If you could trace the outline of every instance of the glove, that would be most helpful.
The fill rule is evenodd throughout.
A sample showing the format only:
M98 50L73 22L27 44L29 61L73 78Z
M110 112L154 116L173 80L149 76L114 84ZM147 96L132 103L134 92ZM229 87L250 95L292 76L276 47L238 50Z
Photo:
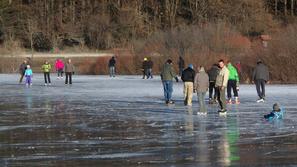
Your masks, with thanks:
M196 93L196 89L195 90L194 88L193 93Z
M238 87L237 85L236 90L239 91L239 86Z
M76 72L72 72L72 75L76 74L74 73Z
M178 77L175 77L176 82L179 82Z

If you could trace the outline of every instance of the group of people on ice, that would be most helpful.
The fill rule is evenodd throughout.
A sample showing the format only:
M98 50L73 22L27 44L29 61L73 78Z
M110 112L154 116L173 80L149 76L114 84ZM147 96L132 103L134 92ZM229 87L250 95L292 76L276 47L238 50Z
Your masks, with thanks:
M189 64L187 68L185 68L185 62L181 56L178 63L180 79L184 82L184 105L188 106L192 106L193 93L197 93L200 109L200 113L205 114L207 109L206 110L205 97L208 90L209 94L209 104L219 104L220 108L218 112L222 113L226 113L227 109L227 104L240 104L238 92L239 90L239 79L238 68L234 67L231 62L225 63L224 60L219 60L217 64L213 64L211 68L206 72L205 67L201 66L198 67L196 72L193 65ZM175 104L172 99L173 85L173 78L176 82L180 82L178 76L175 72L173 66L173 61L168 58L161 71L161 76L164 92L164 96L166 104ZM252 76L252 81L256 84L256 88L259 98L256 102L265 102L265 85L269 80L269 73L268 69L261 60L258 60ZM65 84L72 84L72 76L75 72L75 68L70 58L65 64L61 59L57 59L55 63L55 69L57 73L57 79L63 79L63 72L66 75ZM21 76L19 82L21 83L24 76L27 87L32 85L33 72L28 62L24 61L20 66L20 72ZM143 79L153 78L152 70L153 66L153 61L145 57L142 64ZM52 69L51 64L47 61L45 61L41 68L44 74L44 78L45 86L51 85L50 73ZM114 56L108 61L108 64L110 77L115 77L116 69L116 60ZM275 104L271 113L265 116L265 118L270 119L275 116L281 118L281 110L277 104ZM226 99L226 90L227 92L227 99ZM232 96L232 90L233 92L233 99Z
M55 63L55 67L57 74L57 79L63 79L63 74L65 71L66 78L65 76L65 84L72 84L72 76L74 73L75 69L73 64L72 63L71 59L67 59L69 60L64 64L64 63L61 59L57 59ZM19 70L21 75L20 78L19 83L22 83L24 76L25 78L25 83L28 87L32 85L33 72L31 68L31 65L25 60L20 66ZM51 82L50 73L52 69L52 68L51 64L47 61L46 60L42 66L41 67L42 72L43 70L45 86L50 85L51 85Z
M239 76L237 68L233 66L231 62L228 62L226 65L224 60L219 60L218 64L214 64L207 72L203 66L199 66L197 69L197 74L193 65L189 64L187 68L181 70L182 65L185 65L183 60L179 62L179 67L181 78L184 83L184 104L188 106L192 106L192 101L193 93L197 93L199 104L200 109L200 113L206 113L205 97L208 90L209 92L209 103L212 104L218 103L221 108L217 111L221 113L226 113L227 109L227 104L240 104L238 92L239 90ZM168 104L174 104L174 101L172 100L173 84L173 80L179 82L178 76L176 74L173 67L173 61L169 58L164 65L161 74L161 79L163 84L165 103ZM253 83L255 83L257 91L259 98L256 102L265 102L265 85L269 80L269 73L268 69L261 60L258 60L252 76ZM275 103L273 112L269 115L264 117L270 117L276 113L280 110L275 110L275 106L279 106ZM227 92L227 99L226 99L226 90ZM233 98L232 100L232 90L233 92Z

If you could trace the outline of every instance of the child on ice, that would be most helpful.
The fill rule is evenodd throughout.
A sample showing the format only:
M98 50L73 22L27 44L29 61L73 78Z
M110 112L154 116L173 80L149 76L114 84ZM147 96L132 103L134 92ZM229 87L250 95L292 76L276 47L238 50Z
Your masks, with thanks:
M26 86L31 86L32 85L32 81L33 73L31 67L30 69L30 65L27 65L27 69L25 71L25 75L24 73L26 80Z
M284 110L281 108L279 106L276 102L273 106L273 111L270 113L266 115L264 115L264 118L267 120L282 119L284 114Z

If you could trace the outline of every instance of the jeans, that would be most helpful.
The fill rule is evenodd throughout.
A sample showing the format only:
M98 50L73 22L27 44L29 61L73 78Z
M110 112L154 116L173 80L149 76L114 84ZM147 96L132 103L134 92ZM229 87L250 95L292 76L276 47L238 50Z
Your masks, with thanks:
M44 72L44 77L45 83L51 83L50 77L50 73L48 72Z
M218 95L218 99L221 110L226 110L226 99L225 92L225 88L221 89L222 88L218 88L219 90Z
M113 66L109 67L110 78L111 77L115 77L115 68L116 67Z
M215 86L215 82L213 81L214 82L209 82L209 98L212 99L212 98L217 99L218 95L218 90ZM214 92L214 97L213 95Z
M66 77L65 84L68 84L68 77L69 79L69 84L72 84L72 72L66 72Z
M185 105L192 105L193 89L193 82L185 82L184 85L184 97Z
M260 80L256 80L255 85L256 83L256 87L257 93L260 99L266 98L265 97L265 87L266 81L262 79L258 79Z
M30 84L28 85L32 84L32 77L33 76L29 75L24 76L26 77L26 84Z
M227 95L230 100L232 96L231 94L231 90L233 90L234 96L234 97L238 97L237 85L237 81L235 80L228 80L227 91Z
M173 81L164 81L162 82L163 84L164 93L165 101L170 101L172 97L173 87Z
M205 101L206 92L198 92L197 95L198 95L198 99L200 108L200 112L206 112L206 108Z

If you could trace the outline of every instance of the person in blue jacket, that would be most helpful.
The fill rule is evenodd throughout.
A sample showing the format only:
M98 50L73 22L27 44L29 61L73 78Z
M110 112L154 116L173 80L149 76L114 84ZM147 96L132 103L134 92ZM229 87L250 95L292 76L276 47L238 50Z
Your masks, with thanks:
M264 118L267 120L282 119L284 115L284 109L280 108L278 104L276 102L273 106L273 111L270 113L266 115L264 115Z

